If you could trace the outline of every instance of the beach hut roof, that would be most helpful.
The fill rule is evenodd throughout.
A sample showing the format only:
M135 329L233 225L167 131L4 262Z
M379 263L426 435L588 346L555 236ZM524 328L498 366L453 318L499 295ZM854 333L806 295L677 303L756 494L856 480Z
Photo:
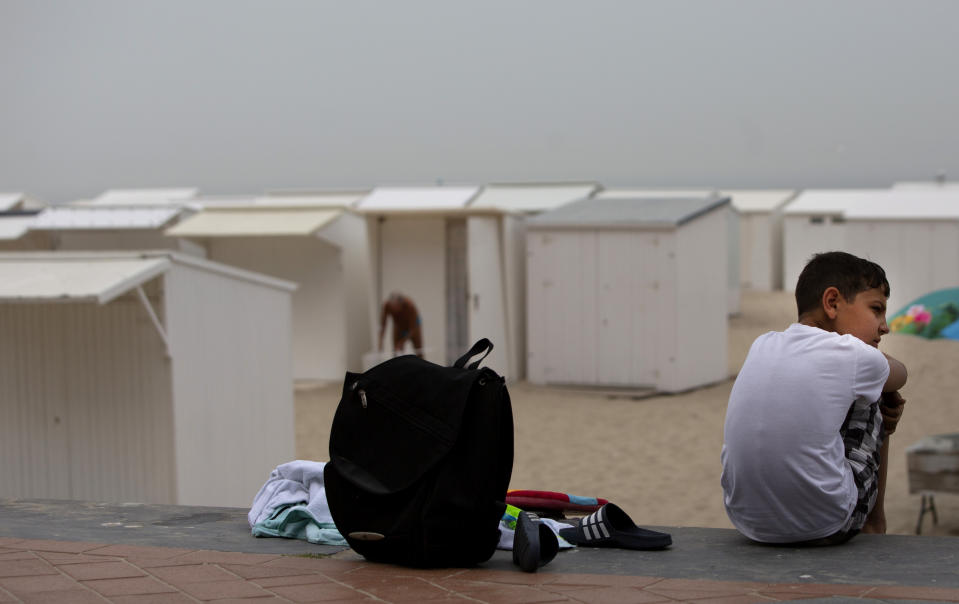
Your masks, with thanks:
M797 190L776 190L724 190L722 193L731 197L732 206L740 213L750 213L769 212L781 207L797 195Z
M382 212L407 212L463 210L476 197L480 190L479 186L436 186L432 187L378 187L362 198L357 202L355 208L361 211Z
M846 209L868 203L885 193L889 189L837 189L833 190L821 189L803 191L784 207L784 214L821 214L842 215Z
M953 181L901 181L893 184L892 189L932 189L936 190L941 189L959 188L959 182Z
M314 207L338 207L347 208L355 206L358 201L369 194L369 190L280 190L276 191L270 191L265 194L254 199L254 204L287 207L305 206Z
M959 219L959 187L940 189L893 189L884 191L882 195L877 195L866 202L853 205L843 210L843 216L848 219L877 220L951 220Z
M687 189L673 188L610 188L597 192L594 197L598 199L606 199L665 198L703 198L719 193L718 190L709 188L691 188Z
M22 192L0 192L0 212L4 212L18 210L35 210L40 209L47 204L34 198Z
M552 209L575 200L587 198L598 190L600 184L593 182L577 182L575 183L492 183L485 186L482 191L469 206L472 210L482 208L522 213L535 213Z
M530 228L564 227L569 228L581 227L600 228L644 227L653 228L675 228L717 208L730 203L729 197L716 196L706 197L660 197L589 199L573 202L529 219Z
M878 189L814 190L804 191L784 208L784 213L792 215L803 215L826 214L851 219L901 220L906 219L922 220L959 218L959 188L931 189L903 189Z
M106 207L94 206L51 206L40 212L33 221L31 228L37 230L83 230L106 229L112 230L129 229L155 229L160 228L172 221L184 210L179 207L128 207L110 206Z
M310 236L335 220L344 212L339 208L330 208L259 206L208 207L164 231L167 236L201 238L224 237L277 236Z
M150 189L109 189L97 197L83 203L91 205L118 205L122 206L180 204L195 197L198 192L198 188L154 188Z
M296 290L296 285L290 282L167 251L129 252L59 252L0 253L0 302L93 302L105 304L165 272L176 262L288 291Z

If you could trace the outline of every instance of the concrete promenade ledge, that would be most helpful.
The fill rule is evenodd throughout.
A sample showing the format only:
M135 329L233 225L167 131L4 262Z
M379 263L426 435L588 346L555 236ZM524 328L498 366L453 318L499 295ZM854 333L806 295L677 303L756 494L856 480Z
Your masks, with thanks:
M510 552L498 551L489 562L474 568L421 570L367 562L347 548L313 545L302 541L251 537L244 509L132 504L105 504L70 501L0 499L0 602L89 603L212 602L421 602L702 602L728 603L803 600L814 602L959 602L959 538L861 535L844 546L829 548L768 547L751 543L733 530L678 527L652 527L672 533L674 544L669 550L649 552L580 548L560 552L552 562L531 575L512 565Z

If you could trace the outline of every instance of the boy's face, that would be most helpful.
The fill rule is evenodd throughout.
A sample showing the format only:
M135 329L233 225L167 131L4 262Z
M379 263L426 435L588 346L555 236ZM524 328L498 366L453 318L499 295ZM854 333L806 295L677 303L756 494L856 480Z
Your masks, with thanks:
M878 288L874 288L857 293L852 299L847 301L840 296L837 302L834 324L837 333L852 335L872 346L877 347L882 336L890 332L886 320L886 305L887 299L882 290Z

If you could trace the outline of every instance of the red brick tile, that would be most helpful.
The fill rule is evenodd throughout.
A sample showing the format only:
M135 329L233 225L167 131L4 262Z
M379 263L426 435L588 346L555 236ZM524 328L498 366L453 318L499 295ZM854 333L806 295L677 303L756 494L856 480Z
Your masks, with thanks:
M307 574L303 575L266 577L252 579L252 582L260 586L268 589L277 586L285 586L315 584L332 583L333 581L321 574Z
M655 590L663 589L676 590L703 590L718 593L724 592L730 594L743 593L765 589L769 588L770 584L757 582L720 581L700 579L667 579L661 580L654 585L649 586Z
M20 598L24 594L34 593L46 591L53 591L74 589L79 587L78 583L71 579L58 573L51 575L43 575L8 577L0 578L0 586Z
M568 586L573 587L577 586L624 587L633 587L640 588L655 584L664 580L659 577L653 577L622 575L575 574L550 574L548 586Z
M563 601L570 600L564 595L549 592L528 586L518 586L500 585L485 588L461 592L457 592L458 594L489 602L514 602L533 603Z
M760 590L763 593L792 594L801 594L809 596L829 596L834 595L841 596L860 597L875 588L863 585L837 584L806 583L785 583L781 584L771 584Z
M368 568L372 564L365 562L360 562L336 560L327 558L323 559L317 558L286 556L282 556L273 560L263 563L263 566L273 567L296 568L321 571L322 572L352 572L361 569Z
M74 553L78 553L104 546L100 543L79 542L48 540L22 540L17 544L17 548L38 551L63 552Z
M37 557L34 553L26 550L11 550L4 553L0 553L0 561L31 559L36 559Z
M212 604L262 604L270 602L283 602L288 603L288 600L286 600L274 595L271 595L266 597L250 598L228 598L209 601Z
M578 601L587 602L591 604L628 604L632 603L641 604L672 601L667 597L645 591L639 588L614 586L612 587L591 587L579 588L574 591L559 592ZM539 589L553 593L558 592L551 586L544 586Z
M164 593L175 591L172 587L164 584L151 577L108 579L85 581L84 585L107 597L122 595L138 595Z
M959 601L959 589L953 588L925 587L926 586L880 586L864 595L868 598L887 599L937 600L954 602Z
M724 596L702 598L694 600L695 604L745 604L768 603L769 599L757 594L748 594L746 595Z
M222 598L254 598L273 595L258 586L243 580L238 580L194 583L185 584L180 587L183 592L195 598L202 600L214 600Z
M164 567L179 566L190 566L198 563L195 562L181 561L177 557L167 558L145 557L139 556L127 556L123 558L129 563L143 569L148 569Z
M94 555L103 555L127 558L132 557L160 559L168 559L192 552L194 550L177 548L167 548L131 545L101 545L84 553Z
M270 554L251 554L236 552L225 552L210 550L197 550L178 556L177 560L181 562L225 564L241 564L251 565L267 563L282 556Z
M344 578L343 581L355 589L394 602L404 601L408 602L423 601L450 597L451 592L427 581L416 577L393 576L355 578L351 576Z
M0 547L9 547L17 545L24 540L20 538L10 537L0 537Z
M78 586L76 589L53 591L48 591L25 595L22 600L25 604L104 604L108 602L105 598L96 593Z
M58 574L55 568L45 561L34 557L27 559L17 559L5 561L0 566L0 577L12 577L21 576Z
M679 601L696 600L708 598L727 597L737 597L749 594L746 590L740 590L718 589L714 590L706 589L661 589L656 587L644 588L645 591Z
M36 552L37 556L47 561L56 566L94 562L112 562L118 561L121 559L105 556L93 556L81 553L51 552Z
M161 567L150 569L151 574L165 582L180 587L187 584L199 582L228 581L238 580L236 576L214 565L202 564L191 564L193 565Z
M472 570L466 574L457 575L450 580L462 579L487 583L493 583L503 585L537 585L547 583L555 580L555 576L544 572L531 573L519 572L517 568L517 572L513 572L482 570Z
M807 594L777 592L773 591L762 591L757 594L764 597L768 600L776 600L783 601L809 599L813 597Z
M4 589L0 587L0 603L16 602L20 601Z
M159 594L147 594L135 595L115 596L110 598L110 602L114 604L196 604L194 599L180 593L163 593ZM251 600L247 604L253 604L259 600Z
M366 595L344 586L335 583L321 584L271 587L270 591L282 597L297 603L340 601L351 601L369 599Z
M266 565L226 565L219 565L224 569L241 577L247 579L256 579L276 577L286 577L301 576L316 574L308 570L286 567L274 567Z
M78 580L111 579L120 578L140 577L146 575L143 571L123 561L108 561L104 562L93 562L64 565L61 570L72 577Z

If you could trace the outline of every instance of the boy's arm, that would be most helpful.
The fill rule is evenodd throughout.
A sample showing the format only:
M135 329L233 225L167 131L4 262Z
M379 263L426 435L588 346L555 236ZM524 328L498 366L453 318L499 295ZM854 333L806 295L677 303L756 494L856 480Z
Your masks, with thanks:
M897 391L905 385L907 378L907 370L903 363L892 357L887 354L883 353L889 363L890 373L882 389L883 392L892 392Z

